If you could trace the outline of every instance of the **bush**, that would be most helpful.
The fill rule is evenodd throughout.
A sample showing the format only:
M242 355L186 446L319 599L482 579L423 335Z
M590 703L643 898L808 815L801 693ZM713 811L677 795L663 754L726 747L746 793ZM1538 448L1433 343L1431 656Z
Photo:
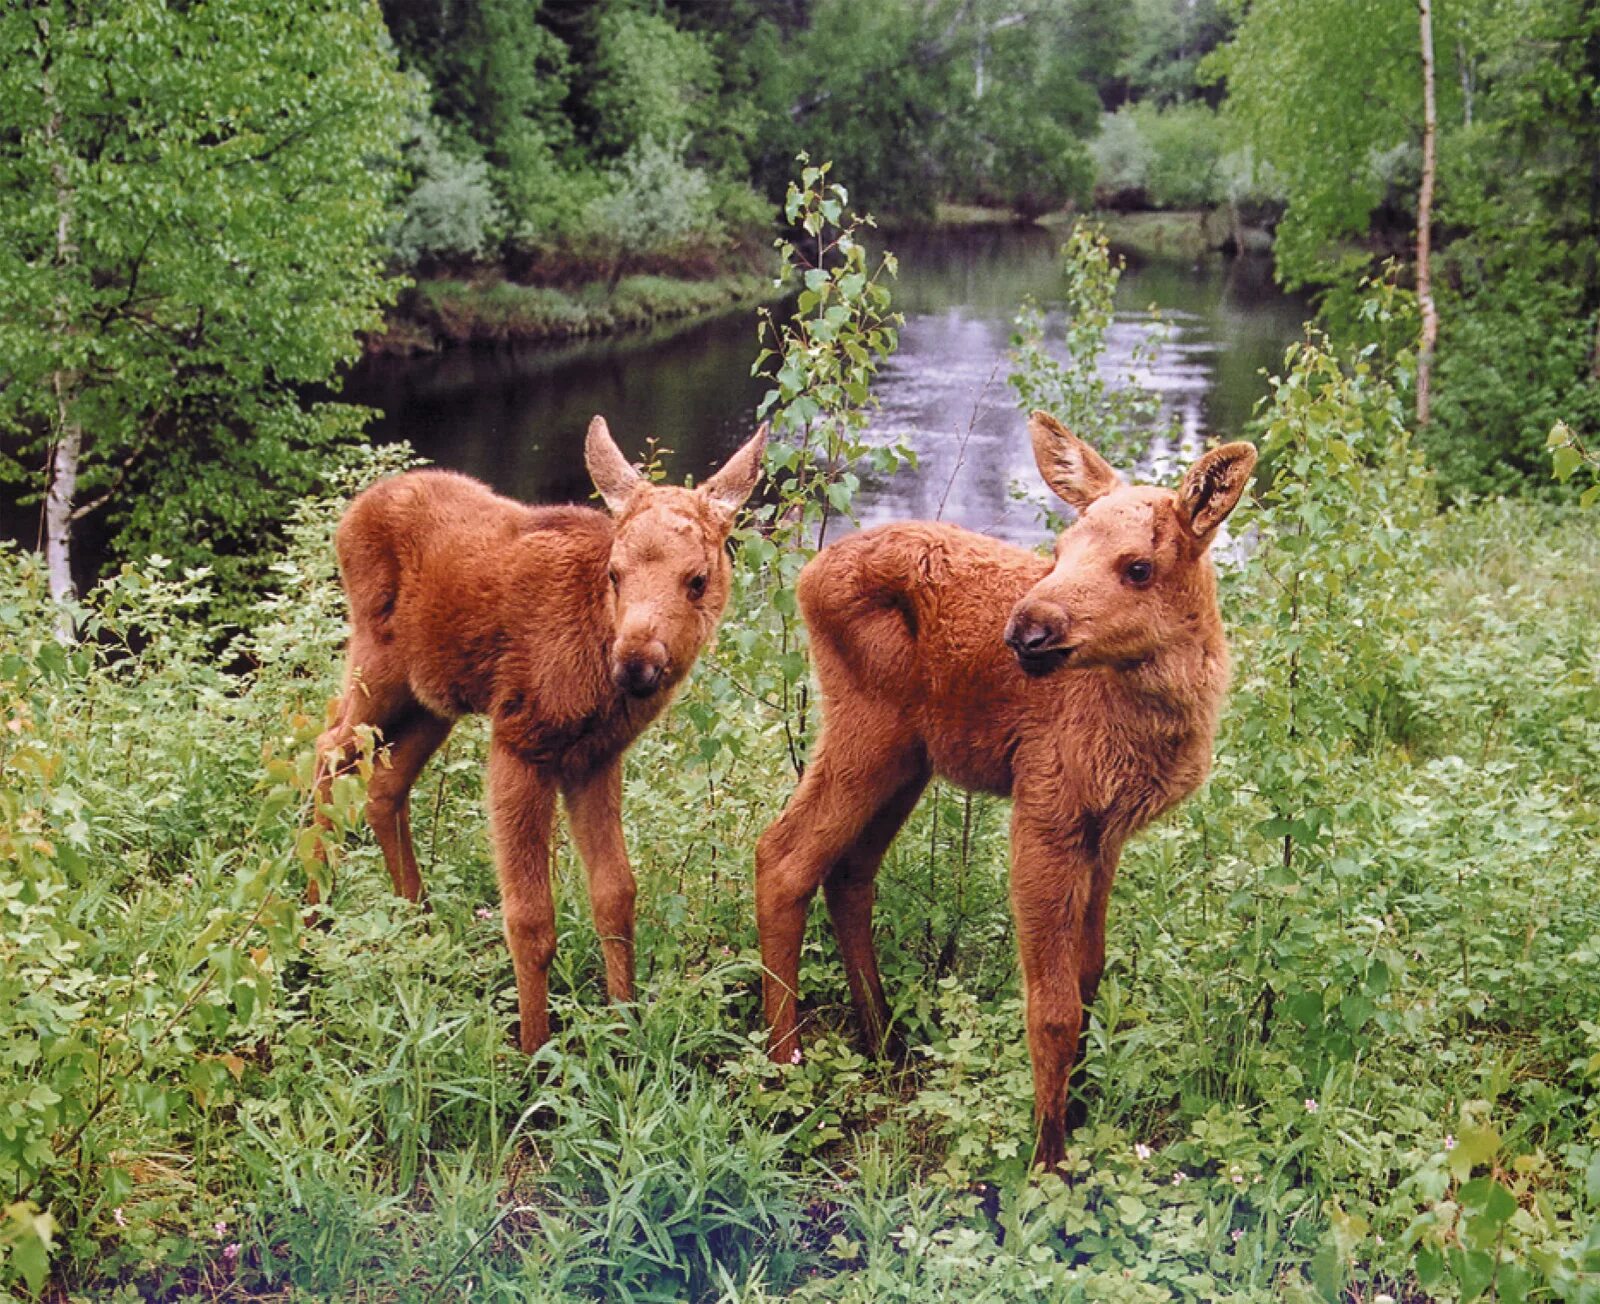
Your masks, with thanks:
M434 119L426 118L407 152L414 184L404 200L399 224L390 239L394 257L409 267L425 260L473 260L488 254L504 233L505 217L492 185L490 170L480 150L470 144L447 145Z
M1126 105L1102 118L1100 131L1090 146L1097 203L1111 207L1196 208L1221 204L1256 205L1277 201L1280 185L1270 171L1258 165L1247 147L1235 147L1227 136L1223 118L1202 102L1189 102L1161 108L1144 102Z
M716 226L711 181L705 173L684 163L684 140L668 143L652 138L632 147L609 176L606 191L592 200L587 213L591 238L616 249L620 254L638 254L670 248L711 233Z
M1495 495L1530 487L1551 493L1545 442L1553 423L1562 419L1578 430L1600 430L1600 382L1591 374L1597 317L1582 311L1582 288L1541 273L1535 259L1495 258L1493 270L1469 279L1459 291L1442 294L1433 421L1421 436L1446 492L1458 495Z

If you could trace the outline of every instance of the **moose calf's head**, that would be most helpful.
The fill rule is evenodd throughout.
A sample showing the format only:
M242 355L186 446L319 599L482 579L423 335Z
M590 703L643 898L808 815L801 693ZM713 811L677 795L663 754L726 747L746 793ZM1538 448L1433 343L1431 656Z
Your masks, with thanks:
M1016 603L1003 635L1025 671L1042 675L1062 665L1128 665L1140 663L1190 632L1214 609L1214 586L1207 554L1218 527L1234 507L1248 484L1257 456L1252 444L1233 442L1206 453L1187 472L1178 491L1126 484L1105 460L1048 414L1037 410L1030 415L1029 432L1039 470L1052 490L1080 513L1076 522L1058 537L1053 570Z
M728 600L731 566L724 546L737 513L759 478L767 428L764 424L708 481L693 490L653 484L629 464L616 445L603 418L596 416L588 428L585 451L587 468L616 524L609 560L610 599L614 607L614 638L610 652L612 678L620 690L642 699L679 682L709 639Z

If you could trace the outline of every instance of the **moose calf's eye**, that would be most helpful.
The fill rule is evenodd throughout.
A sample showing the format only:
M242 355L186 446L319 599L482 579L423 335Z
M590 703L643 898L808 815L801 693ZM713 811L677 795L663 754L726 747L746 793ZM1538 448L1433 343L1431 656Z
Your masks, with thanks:
M608 574L609 582L614 589L620 587L620 575L614 567L609 569Z
M697 600L704 595L707 585L707 576L703 574L698 574L688 579L687 588L691 598Z
M1125 570L1125 577L1131 583L1141 585L1149 582L1153 574L1153 567L1151 562L1142 560L1130 563Z

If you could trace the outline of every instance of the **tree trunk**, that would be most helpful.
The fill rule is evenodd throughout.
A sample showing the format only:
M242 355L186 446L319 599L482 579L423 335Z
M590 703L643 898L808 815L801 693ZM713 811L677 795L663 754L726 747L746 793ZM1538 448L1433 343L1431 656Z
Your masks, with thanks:
M1417 263L1417 289L1422 318L1417 374L1417 425L1425 427L1430 422L1432 369L1438 330L1438 317L1432 290L1431 261L1431 224L1436 168L1436 117L1431 0L1418 0L1419 6L1424 108L1422 173L1419 197L1416 253Z
M53 445L45 510L47 575L52 598L61 603L71 602L77 595L72 573L71 554L72 527L83 431L72 411L69 389L70 379L65 373L57 373L54 379L57 399L56 437ZM69 638L72 632L70 620L63 613L60 631Z
M83 440L82 426L76 411L76 375L67 367L58 367L51 375L55 406L45 509L46 572L52 598L65 605L77 597L71 562L72 529ZM61 156L62 113L55 94L54 65L47 46L51 32L48 18L38 24L46 46L41 90L49 111L44 134L51 154L56 206L55 263L64 284L78 253L72 242L72 219L75 197L70 177ZM58 346L63 352L72 331L70 307L64 287L53 322ZM64 609L58 620L58 636L68 642L76 636L71 618Z

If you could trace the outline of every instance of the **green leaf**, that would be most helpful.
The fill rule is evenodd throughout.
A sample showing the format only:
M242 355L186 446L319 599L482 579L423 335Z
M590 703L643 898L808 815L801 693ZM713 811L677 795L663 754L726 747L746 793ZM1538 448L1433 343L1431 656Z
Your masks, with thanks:
M1485 1126L1469 1126L1463 1128L1454 1147L1448 1154L1448 1165L1452 1174L1460 1181L1465 1181L1470 1175L1474 1167L1489 1163L1497 1153L1500 1145L1499 1135L1492 1128Z

